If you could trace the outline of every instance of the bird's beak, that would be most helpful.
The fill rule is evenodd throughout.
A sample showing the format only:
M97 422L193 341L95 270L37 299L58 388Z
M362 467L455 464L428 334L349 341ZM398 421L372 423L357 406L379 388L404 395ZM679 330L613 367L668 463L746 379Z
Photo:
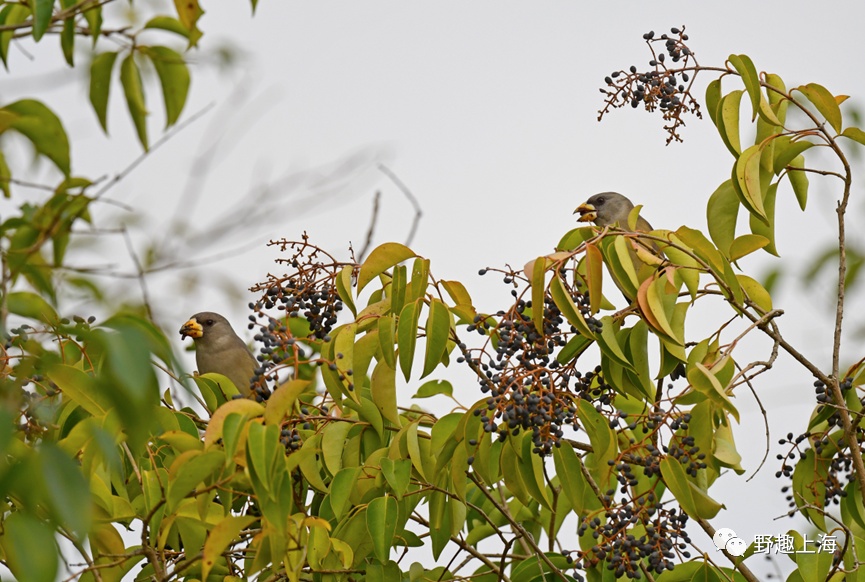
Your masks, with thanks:
M194 339L199 338L203 336L203 327L199 324L195 318L193 318L184 323L179 332L182 338L190 337Z
M579 205L575 210L574 214L580 213L579 222L588 222L593 221L597 218L597 214L596 209L593 205L586 203Z

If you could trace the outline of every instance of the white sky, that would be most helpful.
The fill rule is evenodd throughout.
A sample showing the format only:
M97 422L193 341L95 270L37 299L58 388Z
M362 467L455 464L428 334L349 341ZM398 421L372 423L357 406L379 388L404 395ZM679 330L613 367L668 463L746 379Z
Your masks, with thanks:
M225 313L242 329L249 295L228 296L220 285L227 279L241 289L282 270L270 263L277 254L261 245L269 238L297 239L304 230L319 244L339 255L351 240L358 250L364 242L375 189L384 193L375 242L406 239L413 213L408 203L375 165L384 161L417 196L425 214L412 247L431 260L436 277L463 280L481 308L495 312L505 288L475 274L481 266L519 265L550 250L574 223L573 208L596 191L617 190L644 204L643 214L657 227L674 229L683 224L705 229L705 204L712 191L728 177L732 160L709 120L689 120L684 144L665 145L660 117L627 108L597 122L603 78L615 69L646 66L649 56L640 35L685 24L700 64L720 66L729 53L747 53L759 69L779 73L789 86L815 81L861 105L865 90L862 61L865 56L865 6L860 2L589 3L492 1L415 3L387 1L292 2L261 0L254 19L246 1L204 3L204 49L224 42L243 53L240 69L217 75L211 59L193 51L193 83L183 120L213 102L217 107L155 152L110 194L150 218L137 241L170 239L168 224L186 188L190 166L203 151L210 162L207 173L192 180L204 194L197 205L180 207L202 230L227 212L231 217L259 185L273 181L271 221L238 237L206 242L203 255L249 243L251 249L237 258L208 266L197 274L212 287L203 297L183 294L184 282L175 272L153 280L157 317L171 335L190 314L207 308ZM103 135L86 101L86 59L80 58L78 70L65 74L55 39L36 46L22 44L36 59L32 62L13 48L11 73L0 76L0 96L4 102L35 93L60 114L73 141L73 173L94 176L117 172L139 154L119 85L113 88L109 118L110 140ZM785 532L792 522L772 520L787 509L779 491L773 450L767 465L752 483L726 476L710 493L729 506L714 522L737 531L742 538ZM814 251L814 241L831 242L837 191L812 179L810 207L799 213L791 192L779 193L778 248L790 270ZM801 432L813 400L812 378L784 362L757 383L773 424L772 443L788 431ZM808 354L826 358L831 340L820 293L803 298L800 288L790 286L775 305L787 309L781 328ZM754 471L763 453L763 423L749 395L736 399L743 416L736 435L747 471ZM309 174L292 186L282 178L312 168L321 168L355 155L350 177L328 185L331 196L309 204ZM152 143L163 123L161 96L153 83L147 85ZM742 261L745 269L758 274L777 263L762 257ZM855 238L863 209L859 187L849 230ZM145 42L167 42L160 35L142 36ZM700 100L709 75L698 82ZM851 347L846 361L858 358ZM783 423L797 414L796 425Z

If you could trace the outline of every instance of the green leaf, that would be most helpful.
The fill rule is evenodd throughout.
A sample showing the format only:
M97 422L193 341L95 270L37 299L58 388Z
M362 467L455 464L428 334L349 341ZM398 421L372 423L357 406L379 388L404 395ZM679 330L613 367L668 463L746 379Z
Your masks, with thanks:
M711 120L717 127L718 123L718 112L721 100L721 79L719 78L710 82L706 90L706 95L705 99L706 103L706 108Z
M60 38L62 52L67 63L70 67L74 67L74 54L75 32L75 24L73 18L68 18L63 20L63 26Z
M432 380L425 383L419 387L413 398L426 398L442 394L448 396L452 396L453 390L452 384L446 380Z
M544 480L544 459L533 451L534 446L532 434L527 431L521 436L522 454L517 460L517 468L520 472L522 481L529 495L543 507L548 510L552 510L552 502L548 495Z
M351 494L356 486L361 473L361 467L345 467L336 474L330 484L330 497L331 507L336 518L339 519L346 513L351 506L350 501Z
M739 128L739 114L741 98L743 94L743 90L734 90L721 99L719 115L717 124L719 133L723 141L734 157L738 157L741 151Z
M108 104L111 80L111 72L117 56L118 52L106 52L98 55L92 60L90 71L90 101L96 113L103 130L107 133L107 108Z
M773 170L776 175L780 175L794 159L800 156L800 154L814 146L815 144L806 140L791 141L786 136L775 140L775 147L773 165Z
M442 552L449 541L453 524L452 515L449 509L448 497L443 492L437 491L433 491L429 496L429 521L430 539L432 543L432 553L434 560L438 560Z
M510 439L503 444L501 455L502 477L506 486L508 491L524 506L529 506L530 500L528 492L522 478L522 474L518 467L520 460L515 448L515 443Z
M773 307L771 295L761 284L754 279L745 275L737 274L737 278L743 290L750 300L765 312L771 311Z
M731 468L740 474L744 471L740 464L741 462L741 456L736 449L731 425L728 418L727 423L722 423L715 429L714 438L713 456L717 459L722 466Z
M826 480L828 476L829 461L825 459L815 455L813 448L807 448L794 467L791 485L794 500L801 513L818 528L822 531L828 531L825 514L823 507L825 502Z
M11 198L11 192L10 185L11 179L11 172L7 163L5 156L1 150L0 152L0 191L2 191L5 198Z
M187 459L174 476L170 484L166 498L166 506L169 512L174 512L181 500L194 490L198 484L209 480L213 474L222 468L226 460L224 452L217 449L202 453L196 450L188 454Z
M665 483L684 511L691 517L695 519L712 519L724 506L713 499L703 490L689 480L679 461L671 457L666 457L660 461L661 473Z
M597 481L598 486L604 489L607 485L610 475L610 466L607 462L616 458L618 448L615 434L609 425L609 421L595 409L592 404L584 400L580 400L577 412L581 427L585 430L588 435L593 451L586 459L586 465L590 470Z
M68 137L60 120L50 109L40 102L30 99L24 99L8 105L0 109L0 116L4 113L11 114L12 118L8 125L9 129L14 129L29 139L38 153L50 159L64 175L68 177L70 170L70 158Z
M102 15L102 4L96 4L91 8L84 11L83 15L89 26L92 39L94 49L97 42L101 35Z
M573 336L566 344L565 346L561 348L556 356L556 360L561 364L567 364L584 352L594 341L580 334Z
M641 287L637 296L638 303L649 324L664 337L680 345L684 345L684 338L679 336L673 328L672 323L679 289L671 284L666 277L660 277L654 280L650 278L645 281ZM630 362L627 367L633 370L633 366ZM631 360L626 357L627 362Z
M57 325L59 322L59 318L56 312L47 301L34 293L23 291L8 293L7 300L7 307L10 313L52 325Z
M593 315L598 312L603 297L602 292L602 288L603 272L602 268L603 262L602 254L595 244L587 244L585 249L586 273L586 282L588 289L590 304L590 311Z
M54 532L51 527L40 521L29 513L19 511L10 514L4 521L3 535L0 539L6 560L6 564L18 580L26 580L30 582L55 582L57 574L57 552L45 550L55 548Z
M426 325L426 346L422 378L434 371L444 356L451 330L449 310L445 303L433 297L430 301L429 314Z
M371 377L371 392L373 400L375 404L382 416L396 426L400 426L401 423L397 406L396 385L396 373L395 369L389 366L386 361L382 360L376 364Z
M804 157L800 155L790 162L787 176L801 209L805 209L807 202L809 184L809 180L806 172L794 169L795 168L804 168Z
M153 46L151 47L142 47L140 51L151 59L161 83L166 113L166 128L176 123L185 105L190 82L190 76L188 68L181 55L169 48L162 46Z
M396 499L387 495L372 500L367 506L366 517L367 529L373 543L373 550L377 558L382 562L387 562L396 531L398 516L398 505Z
M760 177L761 149L760 145L754 145L745 150L737 160L734 169L734 174L742 196L741 201L751 214L757 216L762 220L768 221L763 206L763 195Z
M576 515L582 515L586 512L599 509L602 505L595 495L581 469L582 462L568 442L563 440L561 447L553 448L553 457L557 475L560 479L562 490L574 509Z
M733 415L737 422L739 421L739 414L737 410L730 400L726 392L726 386L722 385L714 373L707 368L702 363L697 362L693 366L689 366L687 372L687 378L690 384L699 392L707 397L717 405ZM721 369L717 363L714 369Z
M180 21L189 32L188 38L190 47L196 46L198 41L202 35L201 31L197 27L197 23L204 12L200 7L198 0L174 0L175 5L178 15Z
M815 540L807 540L812 546L808 547L802 534L794 530L790 530L786 533L793 538L793 547L797 549L788 556L796 562L797 568L788 580L794 582L794 576L799 574L801 582L822 581L827 580L827 576L833 563L833 551L815 551L814 546ZM833 576L830 580L834 582L852 582L848 576L837 577Z
M556 247L556 251L570 251L575 250L586 241L594 238L597 234L596 228L587 226L585 227L577 227L567 232L560 240Z
M396 341L395 334L395 323L393 315L389 315L378 318L378 336L383 359L392 367L396 368L396 357L394 347Z
M550 287L551 295L555 303L570 324L574 326L583 337L589 339L594 339L594 335L589 328L579 309L565 287L559 275L554 275L551 280Z
M32 35L36 43L41 39L51 22L54 0L32 0L31 4L33 11L33 22Z
M765 83L778 91L766 88L766 92L770 106L779 121L783 125L786 120L786 114L789 103L786 93L786 86L782 79L777 75L770 73L765 73Z
M730 246L734 240L739 207L739 199L731 180L727 180L718 187L709 199L706 210L709 233L718 250L726 256L730 254Z
M538 333L543 334L544 299L546 290L545 284L545 280L547 261L546 257L538 257L532 264L531 286L532 308L532 320Z
M441 283L453 301L455 305L463 305L469 307L473 307L472 299L464 285L458 281L452 281L442 280Z
M602 325L602 329L601 333L596 335L595 338L604 356L610 357L620 365L632 370L631 364L618 342L616 334L616 325L614 320L611 316L606 316L601 319Z
M221 520L209 533L203 549L201 569L202 569L202 579L207 580L210 572L228 546L235 541L241 531L259 518L249 515L238 516L228 515Z
M12 27L23 22L30 16L31 12L29 8L26 4L6 4L0 11L0 25ZM0 31L0 59L8 71L8 48L15 32L14 28L9 30Z
M739 55L731 55L727 58L741 77L751 101L752 109L752 123L756 118L760 109L761 90L759 77L756 69L751 59L746 55L743 54Z
M293 410L297 398L306 390L311 381L305 380L294 379L284 382L275 389L266 402L266 406L264 416L266 424L280 424L288 413Z
M399 359L400 367L407 381L409 380L414 354L417 337L417 326L422 303L420 299L404 306L399 316L397 331L397 336L399 351Z
M72 366L58 364L50 369L47 374L50 380L59 387L65 396L83 408L92 415L98 417L103 416L113 407L107 397L96 387L96 383L93 377Z
M334 352L334 362L339 372L350 382L350 371L353 375L354 361L354 355L355 339L357 331L357 323L348 323L338 327L331 335Z
M412 465L410 459L401 459L393 460L385 457L381 459L381 470L388 484L391 488L398 499L401 499L406 492L410 483Z
M149 148L147 133L146 118L148 114L146 109L144 91L139 69L134 60L132 52L123 59L120 69L120 77L130 114L134 124L140 142L145 150Z
M329 471L331 475L335 475L343 468L343 454L348 435L352 427L352 423L340 422L328 423L324 429L321 441L322 454L325 468Z
M844 130L840 135L847 138L857 142L862 145L865 145L865 132L857 127L851 126L844 129Z
M749 217L749 223L753 236L760 237L756 239L744 238L750 235L745 235L737 240L740 246L734 251L731 247L731 255L730 259L734 261L743 256L758 249L753 246L760 243L761 239L766 241L760 248L765 247L766 252L778 257L778 253L775 244L775 208L778 183L774 183L767 189L763 204L768 223L762 221L752 214Z
M606 238L602 243L606 264L614 281L625 296L631 301L636 296L640 283L636 268L633 249L628 243L624 236L615 236Z
M736 238L733 242L730 248L730 260L735 261L762 248L766 247L770 243L769 239L764 236L753 234L747 234ZM756 224L763 224L759 222Z
M413 261L411 282L408 286L406 293L406 301L414 301L425 296L429 280L429 271L430 263L429 259L425 259L418 257Z
M406 444L412 464L418 472L422 479L427 480L426 473L424 466L424 459L418 439L418 422L413 422L407 426L406 435Z
M39 467L46 489L52 511L64 527L77 535L78 539L82 539L90 530L93 512L89 485L82 473L79 464L58 447L50 442L42 442L39 451Z
M159 29L174 33L183 37L189 40L189 31L178 19L165 15L159 15L152 18L144 25L143 29Z
M809 83L808 85L800 86L795 89L800 92L809 100L837 133L841 133L842 121L842 115L838 104L835 97L824 87L815 83Z
M383 273L387 270L410 258L417 256L413 251L403 244L390 242L392 243L385 243L375 248L361 265L357 280L357 291L358 293L373 279Z

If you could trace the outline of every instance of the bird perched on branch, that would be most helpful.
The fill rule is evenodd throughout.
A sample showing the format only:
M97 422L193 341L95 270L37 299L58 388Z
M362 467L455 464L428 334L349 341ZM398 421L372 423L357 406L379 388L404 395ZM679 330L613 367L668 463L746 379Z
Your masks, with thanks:
M251 393L250 385L258 367L255 358L241 338L235 333L227 319L221 315L213 312L199 312L188 319L179 330L182 338L190 337L194 339L197 366L199 374L212 373L220 373L233 382L238 390L245 397Z
M610 261L613 266L619 265L623 268L614 268L613 280L629 302L633 301L642 283L648 278L654 276L658 267L663 264L664 255L653 240L637 240L631 235L626 259L612 251L604 261ZM602 192L594 195L575 209L574 214L580 214L579 222L593 221L599 227L614 226L629 232L629 216L635 207L631 200L617 192ZM641 216L637 216L634 232L651 232L654 228Z
M603 192L592 196L584 203L575 209L574 214L580 213L578 221L583 222L591 221L601 227L618 225L622 229L628 230L628 216L635 206L630 199L616 192ZM636 231L650 232L654 228L641 216L637 218Z

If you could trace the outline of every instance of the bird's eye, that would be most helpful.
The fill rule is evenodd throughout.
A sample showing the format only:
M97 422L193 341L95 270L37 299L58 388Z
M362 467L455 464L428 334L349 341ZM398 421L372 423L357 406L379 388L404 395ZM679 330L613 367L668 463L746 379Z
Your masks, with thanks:
M597 204L603 204L605 202L605 198L603 197L601 197L596 200Z
M211 326L214 324L214 320L210 319L209 319L205 321L205 323L207 326Z

